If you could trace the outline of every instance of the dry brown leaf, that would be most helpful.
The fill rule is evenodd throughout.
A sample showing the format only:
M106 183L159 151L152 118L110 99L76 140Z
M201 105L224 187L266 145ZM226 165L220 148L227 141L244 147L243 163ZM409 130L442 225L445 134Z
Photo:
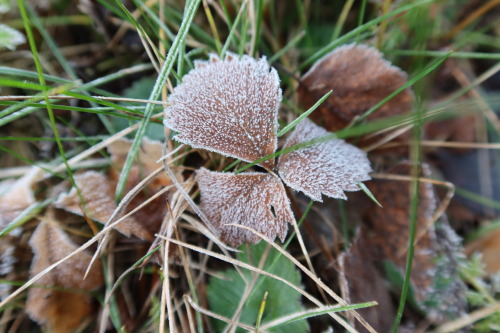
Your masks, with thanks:
M32 319L42 325L46 325L49 332L60 333L73 332L92 312L92 298L87 292L97 289L103 285L103 277L100 262L94 263L87 277L83 279L86 270L91 260L92 256L83 251L64 262L38 280L37 284L44 288L31 288L28 293L28 298L26 304L26 310ZM45 222L40 223L29 241L35 255L31 267L30 274L31 278L78 248L61 229L51 223L55 221L50 221L50 224ZM53 288L72 289L72 292L68 291L55 290Z
M201 193L201 208L218 231L222 240L234 247L246 242L255 243L259 241L259 237L247 230L225 224L240 224L254 229L272 239L277 236L283 241L287 231L287 224L293 220L293 214L283 185L274 175L261 173L245 173L239 174L215 172L203 168L196 171L196 177Z
M343 191L357 191L361 188L356 183L370 179L368 174L371 170L370 163L365 152L341 140L331 140L288 153L280 157L278 164L279 175L288 186L295 190L304 192L308 196L317 201L322 201L321 194L334 198L348 199ZM309 119L304 119L299 123L294 131L288 138L283 149L329 134L326 130L314 124Z
M438 225L429 224L437 207L437 202L432 184L421 182L420 186L416 233L419 237L415 245L411 281L415 296L420 305L426 308L428 316L434 320L443 320L452 316L457 316L465 311L464 287L458 275L457 259L461 256L462 250L459 239L451 228L447 224L445 218L440 221ZM365 218L369 225L369 241L373 249L374 258L381 261L388 260L394 264L403 275L405 269L409 235L411 200L409 182L393 180L375 180L366 185L384 208L372 204L365 214ZM391 170L391 174L409 175L411 167L408 163L404 163ZM428 166L424 164L422 170L424 176L428 177L430 173ZM438 284L438 279L442 279L445 283Z
M355 238L347 251L341 254L338 259L339 263L339 280L343 295L347 303L359 303L375 301L379 304L376 306L357 310L362 317L378 332L389 332L392 326L395 313L395 309L384 279L376 268L372 259L372 249L363 234L363 227L358 230ZM355 328L361 332L369 332L358 321L354 321Z
M141 147L138 152L137 157L137 162L133 164L127 180L128 188L135 186L138 182L149 175L161 166L161 163L156 162L162 157L162 143L144 138ZM125 139L119 139L110 144L107 149L111 156L111 159L113 163L110 172L111 179L117 180L132 145L132 141ZM168 186L173 184L165 173L160 173L148 187L152 190L156 191L163 187Z
M498 229L485 234L466 245L466 254L470 256L471 255L476 252L482 253L482 261L485 265L485 271L490 274L495 274L500 272L500 230Z
M400 69L390 64L377 49L364 45L349 44L339 47L319 60L302 78L298 87L299 99L305 109L311 107L323 96L333 89L331 96L312 113L310 117L330 131L336 131L345 127L372 107L406 83L407 75ZM373 120L404 113L411 112L413 96L410 90L406 89L390 100L369 116L367 120Z
M54 205L58 207L79 215L85 215L101 223L106 223L117 208L114 198L114 193L115 183L110 181L104 174L91 170L74 176L74 180L80 191L83 200L83 204L76 189L72 188L69 193L60 196ZM124 219L122 222L115 226L115 229L127 236L133 235L142 239L150 239L151 235L140 222L139 222L132 216Z
M28 173L19 179L14 181L10 180L7 180L0 183L0 230L4 228L7 224L11 222L25 209L35 202L32 187L35 182L41 178L43 171L37 167L33 167Z
M240 57L229 52L225 59L221 60L213 54L208 62L199 61L195 63L195 68L183 77L183 82L175 88L169 99L172 105L165 109L166 116L164 125L171 129L180 133L173 138L197 148L202 148L246 161L251 162L275 152L277 145L277 116L281 95L278 75L275 69L269 67L265 58L258 60L246 55ZM270 159L260 164L270 170L274 167L274 160Z

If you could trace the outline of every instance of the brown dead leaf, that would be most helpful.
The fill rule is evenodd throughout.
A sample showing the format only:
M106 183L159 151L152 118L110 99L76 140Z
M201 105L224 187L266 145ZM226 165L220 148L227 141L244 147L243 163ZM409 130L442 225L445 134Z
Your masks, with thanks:
M500 272L500 229L497 229L486 234L480 237L469 243L466 247L466 254L469 256L476 252L482 253L482 261L485 265L485 271L490 274L495 274Z
M11 222L25 209L35 202L32 187L35 182L41 178L43 171L37 167L33 167L28 173L19 179L14 181L10 180L7 180L0 183L0 230L4 228L7 224Z
M287 223L292 222L293 216L289 201L282 183L277 178L270 174L260 173L245 173L239 174L215 172L203 168L196 171L196 177L201 193L201 208L219 232L221 240L233 246L238 246L245 242L256 243L261 239L251 232L228 224L240 224L254 229L272 239L277 236L283 241L287 231Z
M72 188L69 193L60 196L54 205L58 207L79 215L85 215L103 224L107 222L117 207L114 198L114 193L115 183L111 181L104 174L91 170L74 176L75 182L79 189L83 200L82 202L76 189ZM144 228L145 227L132 216L124 219L122 222L115 226L115 229L127 236L133 235L142 239L150 239L152 235Z
M32 287L29 291L25 309L32 319L42 325L46 325L49 332L60 333L73 332L92 312L92 298L87 292L97 289L103 285L103 278L100 261L94 263L87 277L83 279L86 270L91 260L92 256L86 253L81 252L61 264L38 280L37 284L43 286L43 288ZM30 275L32 277L78 248L61 229L54 225L55 221L41 222L29 241L35 255L31 266ZM61 289L69 289L73 291L62 291Z
M387 61L377 49L364 45L349 44L339 47L319 60L301 79L298 89L299 99L304 109L310 108L323 96L331 90L334 90L330 97L313 112L310 116L316 123L320 124L330 131L337 131L348 125L357 117L361 115L407 82L407 74ZM406 89L386 103L369 116L368 120L379 119L409 112L412 110L413 95L410 90Z
M339 280L341 289L345 300L349 303L359 303L373 301L378 302L377 306L357 310L362 317L378 332L389 332L392 326L395 313L395 309L384 279L376 268L372 259L372 252L373 250L363 234L363 228L359 228L357 232L356 236L348 250L339 256ZM359 321L354 321L355 328L361 332L368 332L364 326L359 323Z
M129 191L145 178L162 166L157 162L162 156L162 143L144 138L140 149L137 155L137 161L133 165L129 173L125 188L125 192ZM164 217L167 212L167 207L168 193L165 193L148 204L135 213L134 217L137 221L141 221L141 225L151 234L158 232ZM124 139L120 139L112 143L108 148L113 164L109 171L110 178L116 183L119 179L119 175L132 145L132 141ZM164 171L153 178L144 189L134 197L128 206L128 211L132 210L140 205L163 188L172 185L172 182Z
M422 182L420 186L416 233L419 237L415 245L411 281L417 302L426 309L429 317L439 321L448 318L453 318L464 312L465 306L464 292L465 288L458 275L458 259L463 256L459 238L447 224L445 217L437 225L429 224L437 207L437 202L432 184ZM376 180L367 184L370 190L384 208L372 204L365 214L365 219L368 223L369 241L372 245L374 257L380 261L388 260L394 264L403 275L405 270L409 233L411 201L410 192L410 182L391 180ZM391 174L404 175L409 176L411 167L409 163L404 163L391 170ZM428 177L430 173L427 165L422 165L423 176Z

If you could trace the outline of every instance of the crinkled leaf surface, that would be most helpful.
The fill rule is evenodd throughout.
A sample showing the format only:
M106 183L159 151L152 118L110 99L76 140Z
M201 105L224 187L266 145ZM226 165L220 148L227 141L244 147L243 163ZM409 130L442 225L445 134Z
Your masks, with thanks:
M331 140L317 144L291 152L280 157L278 164L279 175L288 186L295 190L300 191L317 201L322 201L321 194L331 197L346 199L344 191L355 191L360 190L356 182L363 181L371 179L368 174L371 170L370 163L365 152L341 140ZM327 131L304 118L299 124L286 141L284 148L288 148L303 142L327 135Z
M268 294L265 309L262 320L264 324L280 317L305 310L300 301L301 295L293 289L279 281L260 275L244 305L238 321L251 325L255 325L261 303L266 290ZM252 280L252 273L247 270L242 270L246 280L236 270L232 269L222 273L223 279L211 278L207 290L208 302L212 311L227 317L232 318L239 304L247 283ZM300 287L300 274L292 263L281 255L276 261L279 252L273 249L266 253L267 244L262 242L258 244L250 246L250 254L245 246L239 249L243 251L237 254L239 260L257 267L264 256L265 262L262 269L268 272L279 276ZM308 331L308 325L306 320L301 320L269 330L273 332L281 333L290 332L299 333ZM212 320L216 332L222 332L227 323L216 320ZM239 328L236 332L244 332Z
M103 278L100 261L94 263L85 279L83 278L92 257L83 251L64 262L38 280L37 283L45 288L31 288L28 293L28 298L26 304L26 310L32 319L41 324L46 324L51 332L62 333L73 332L85 318L92 313L92 298L87 292L98 288L103 285ZM30 275L34 276L50 265L61 259L78 248L61 229L52 223L41 222L30 239L30 244L35 255L31 267ZM73 291L64 291L53 288L73 289Z
M219 59L213 55L208 62L196 62L196 68L183 77L183 82L175 88L168 101L174 104L165 109L166 116L164 124L173 130L179 132L174 139L198 148L202 148L240 159L248 162L252 162L274 152L277 147L277 114L281 97L281 90L279 86L279 78L275 69L269 67L265 58L257 60L245 54L240 60L236 54L228 54L224 60ZM275 161L271 159L260 164L268 169L272 169Z
M311 116L312 120L323 124L327 130L334 131L344 128L356 117L361 115L386 97L405 84L407 80L407 74L383 58L382 54L375 48L364 45L347 44L337 48L322 58L302 77L298 89L300 101L305 108L309 108L328 92L333 89L333 93ZM411 111L413 93L407 88L382 106L368 118L369 120L378 119Z
M117 208L114 198L114 188L115 184L110 181L107 176L101 173L91 170L74 176L75 182L79 189L84 202L82 203L76 189L72 188L69 193L61 195L55 204L56 207L64 209L79 215L86 215L95 220L102 223L106 223ZM115 229L127 236L134 235L139 238L148 240L151 236L141 223L140 223L132 216L124 219L122 222L115 226Z
M261 239L249 231L233 226L229 226L225 224L240 224L254 229L272 239L278 236L283 241L287 231L287 223L292 221L293 215L283 184L277 178L270 174L258 173L244 173L236 175L232 173L215 172L202 168L196 172L196 177L201 193L201 208L218 231L222 240L232 245L236 246L245 242L256 243Z

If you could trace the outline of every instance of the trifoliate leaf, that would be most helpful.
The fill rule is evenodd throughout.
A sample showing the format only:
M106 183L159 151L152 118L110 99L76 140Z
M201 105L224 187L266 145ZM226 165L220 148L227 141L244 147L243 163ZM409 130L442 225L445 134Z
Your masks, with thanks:
M336 198L347 199L343 191L356 191L360 189L357 182L371 179L368 174L371 170L370 163L365 152L339 139L335 139L320 143L288 153L280 157L278 164L279 175L288 186L295 190L300 191L317 201L322 201L321 194ZM304 119L287 139L284 149L329 134L326 130L316 125L309 120Z
M260 276L251 290L250 294L245 303L238 321L252 326L256 324L260 306L265 293L268 292L262 322L264 324L280 317L305 310L300 301L300 293L279 281L268 277ZM245 291L246 283L252 281L252 272L244 270L245 281L236 270L232 269L222 273L223 279L215 278L211 279L207 289L208 302L212 311L227 317L232 318L239 305L241 298ZM279 276L296 285L300 285L300 274L289 260L282 256L277 259L278 251L271 249L263 266L264 270L272 274ZM266 253L267 244L262 242L258 244L250 246L250 253L246 252L246 247L239 248L244 252L238 253L238 260L257 266ZM309 331L307 321L301 320L271 329L270 332L281 333L289 332L300 333ZM213 320L214 332L222 332L227 324L218 320ZM238 328L237 332L244 332Z
M287 231L287 223L292 221L293 216L285 190L281 181L271 174L259 173L243 173L239 174L215 172L202 168L196 172L196 177L201 193L201 208L218 231L222 240L232 245L236 246L246 242L255 243L261 240L258 236L247 230L226 224L240 224L254 229L272 239L278 236L283 241Z
M275 69L269 68L265 58L258 60L246 55L239 59L237 55L229 53L224 60L218 59L214 54L208 62L196 62L195 68L183 77L183 82L175 88L168 101L174 104L165 109L166 117L164 125L179 133L173 138L197 148L202 148L246 161L251 162L275 152L277 145L277 114L282 95L279 85L279 78ZM270 159L260 164L270 170L274 167L274 160Z

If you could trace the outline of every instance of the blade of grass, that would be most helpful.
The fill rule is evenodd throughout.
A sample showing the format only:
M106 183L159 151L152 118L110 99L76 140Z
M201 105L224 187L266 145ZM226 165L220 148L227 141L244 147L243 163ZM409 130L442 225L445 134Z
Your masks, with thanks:
M303 113L297 118L289 124L282 129L282 130L278 132L277 136L280 137L289 131L293 129L296 125L310 114L330 96L333 91L331 90L327 93L310 108L307 111Z
M413 85L432 72L440 66L449 56L452 53L450 52L443 57L439 59L433 63L427 68L419 73L405 84L396 90L388 96L372 107L368 110L362 115L358 118L356 120L353 124L363 121L365 119L387 102L404 90L409 87Z
M220 57L223 58L228 50L231 43L232 43L235 36L235 32L236 30L247 5L248 1L246 0L242 3L242 4L239 10L236 18L231 28L228 36L220 54Z
M169 74L173 66L179 50L183 43L198 7L201 0L193 0L186 8L185 15L177 35L168 53L159 75L154 86L149 99L157 101L160 96L162 89L166 82ZM116 197L119 201L123 194L130 170L134 161L152 115L154 108L154 104L148 104L144 112L144 118L139 127L136 134L130 150L128 154L118 181L116 189Z

